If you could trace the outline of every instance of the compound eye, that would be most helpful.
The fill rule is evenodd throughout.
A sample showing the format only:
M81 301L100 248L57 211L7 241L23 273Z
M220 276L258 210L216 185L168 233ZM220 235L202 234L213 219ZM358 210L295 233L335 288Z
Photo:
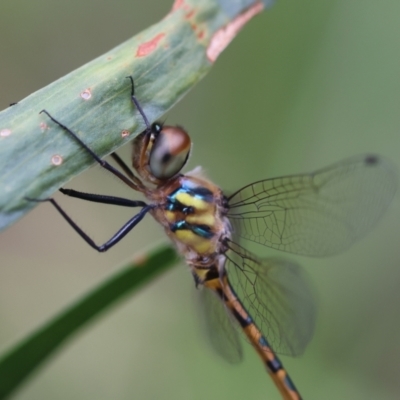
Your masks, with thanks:
M151 150L149 164L150 170L154 177L161 180L169 179L178 173L182 169L186 162L190 153L191 143L190 138L186 131L179 127L165 126L161 130L157 136Z

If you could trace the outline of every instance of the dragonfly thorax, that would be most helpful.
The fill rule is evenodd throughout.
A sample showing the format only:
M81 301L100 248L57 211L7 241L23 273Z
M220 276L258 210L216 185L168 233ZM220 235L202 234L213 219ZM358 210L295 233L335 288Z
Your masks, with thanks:
M208 268L215 263L216 259L224 250L223 240L230 237L231 227L226 216L227 210L225 204L225 199L220 189L205 178L197 176L197 171L196 175L192 174L177 177L161 191L165 194L163 199L151 199L161 205L153 210L153 215L164 227L166 232L176 245L179 251L190 265L202 268Z

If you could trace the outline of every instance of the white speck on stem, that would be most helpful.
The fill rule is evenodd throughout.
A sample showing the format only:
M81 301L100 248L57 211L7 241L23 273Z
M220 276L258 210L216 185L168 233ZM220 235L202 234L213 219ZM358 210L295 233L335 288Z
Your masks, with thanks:
M0 135L1 137L5 137L10 136L12 132L11 131L11 130L6 128L1 130L0 131Z
M63 158L59 155L53 155L51 159L52 164L56 166L58 166L62 164L63 160Z
M88 88L83 91L82 91L80 95L82 99L87 100L89 100L90 99L92 95L91 90L92 89Z

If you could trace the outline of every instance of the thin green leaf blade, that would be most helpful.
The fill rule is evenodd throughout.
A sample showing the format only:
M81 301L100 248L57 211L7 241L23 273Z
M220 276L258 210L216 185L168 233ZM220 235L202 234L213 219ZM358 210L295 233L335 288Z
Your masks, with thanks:
M35 370L69 338L100 313L128 294L134 293L147 283L176 263L179 259L175 251L170 247L163 247L155 251L139 262L134 262L124 268L105 282L40 328L0 358L0 399L6 398L25 381L28 376Z

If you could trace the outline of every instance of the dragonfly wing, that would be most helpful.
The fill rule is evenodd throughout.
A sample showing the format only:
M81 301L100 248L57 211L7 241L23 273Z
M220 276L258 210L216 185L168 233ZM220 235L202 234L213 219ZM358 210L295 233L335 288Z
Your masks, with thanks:
M324 256L338 253L346 249L374 226L392 200L397 188L397 175L390 164L377 156L357 156L310 174L296 175L260 181L246 186L228 198L229 204L229 217L236 235L269 247L297 254L312 256Z
M204 287L200 289L200 310L201 308L204 324L205 332L213 348L226 360L231 363L239 363L243 357L237 323L229 313L225 305L211 289Z
M278 353L294 356L301 355L312 337L314 332L316 316L316 304L314 291L305 272L299 265L288 261L272 259L259 259L234 242L228 241L227 244L229 249L226 253L226 266L229 280L239 299L273 349Z

